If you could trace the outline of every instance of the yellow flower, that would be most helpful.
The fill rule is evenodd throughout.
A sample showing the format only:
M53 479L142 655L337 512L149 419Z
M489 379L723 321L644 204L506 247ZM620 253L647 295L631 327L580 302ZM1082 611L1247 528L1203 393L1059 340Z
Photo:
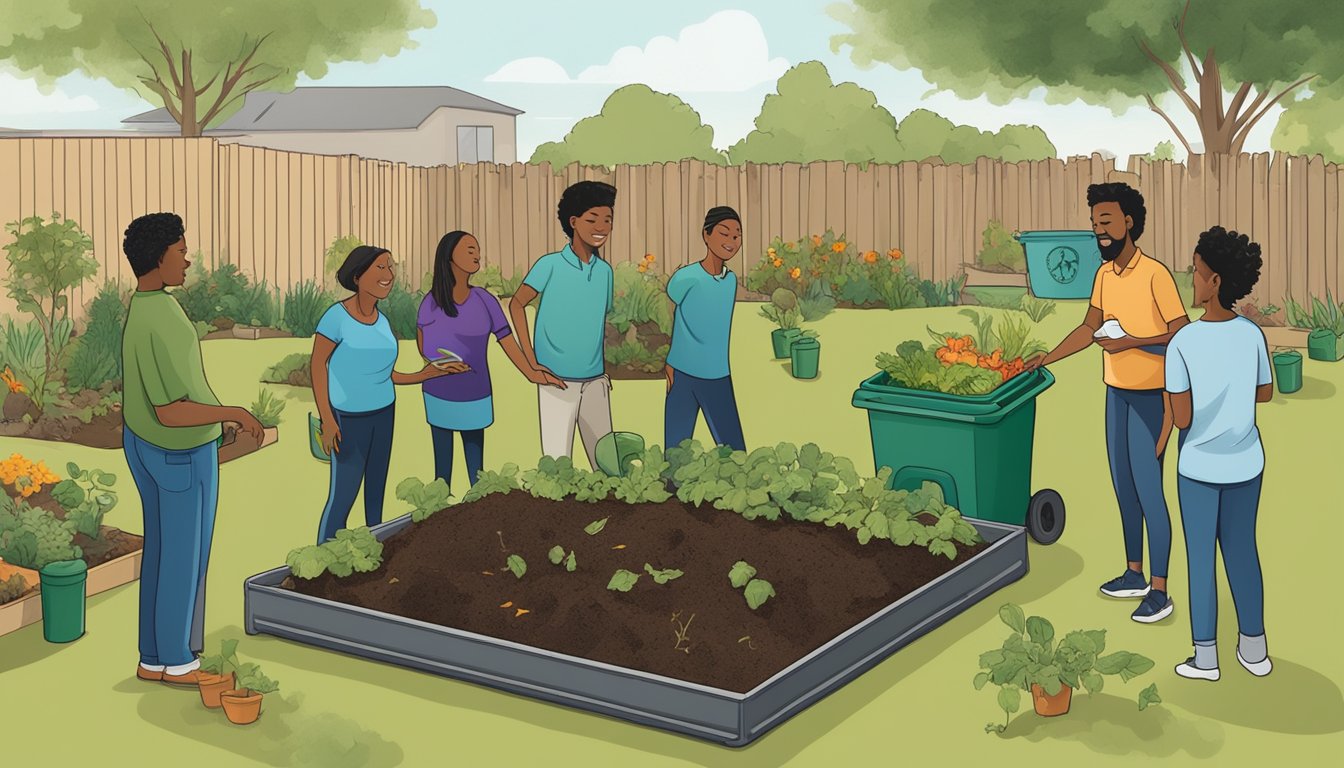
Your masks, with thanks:
M846 248L846 244L842 241L837 242L832 244L831 248L833 252L838 253L844 252Z
M801 273L801 269L795 266L789 273L791 278L796 280L800 278Z
M7 365L2 373L0 373L0 378L8 388L11 393L22 393L26 392L26 387L20 382L16 378L10 368Z
M893 248L886 253L891 260L899 260L904 256L901 250L897 248Z
M776 256L777 252L775 248L772 247L767 249L767 254L772 257Z
M878 254L874 251L869 251L864 254L864 261L869 264L873 264L877 262L878 258Z
M643 273L647 272L647 268L646 264L642 263L638 266L638 272Z

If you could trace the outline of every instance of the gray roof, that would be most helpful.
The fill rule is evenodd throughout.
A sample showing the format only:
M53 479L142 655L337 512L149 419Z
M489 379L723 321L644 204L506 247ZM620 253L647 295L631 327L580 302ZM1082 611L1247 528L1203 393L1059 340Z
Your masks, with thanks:
M287 93L253 91L245 96L243 107L214 130L229 132L414 129L436 110L444 107L516 116L523 113L518 110L451 87L299 87ZM157 109L125 119L124 124L176 124L166 109Z

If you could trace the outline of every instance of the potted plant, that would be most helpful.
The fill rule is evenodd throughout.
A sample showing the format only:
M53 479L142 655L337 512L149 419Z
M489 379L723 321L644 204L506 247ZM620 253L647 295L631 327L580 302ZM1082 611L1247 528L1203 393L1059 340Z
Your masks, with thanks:
M1311 359L1328 362L1334 362L1344 359L1344 303L1336 304L1333 295L1327 291L1325 301L1312 297L1310 311L1291 298L1288 299L1288 316L1290 324L1296 327L1310 329L1307 343L1308 355Z
M815 379L819 372L819 357L821 348L817 332L810 330L802 330L799 336L792 341L789 348L789 356L791 360L791 373L794 378L801 379Z
M251 724L258 719L264 695L278 691L278 683L264 675L257 664L248 663L237 666L237 689L225 691L220 697L226 716L230 722L240 725Z
M199 690L203 704L208 708L217 709L222 706L221 694L236 688L236 673L240 667L236 654L238 639L221 640L219 653L202 657L201 662L201 670L208 676L203 676L199 684Z
M1125 682L1150 670L1154 665L1153 661L1141 655L1120 650L1103 656L1106 630L1072 631L1057 642L1054 628L1048 620L1037 616L1027 617L1018 605L1006 604L999 609L1000 619L1014 631L999 648L980 654L979 665L982 671L975 676L974 685L978 691L991 682L999 686L998 702L1008 718L1019 709L1021 692L1025 690L1031 693L1035 711L1041 716L1052 717L1065 714L1070 710L1072 690L1083 687L1091 694L1101 691L1104 685L1103 675L1118 675ZM1140 710L1160 701L1155 683L1142 691L1138 700ZM986 726L986 731L1002 732L1007 726L1007 718L1002 726L993 723Z
M790 345L803 334L800 328L801 318L797 296L793 291L785 288L778 288L772 293L770 302L761 308L761 315L777 325L771 335L774 358L781 359L789 357Z

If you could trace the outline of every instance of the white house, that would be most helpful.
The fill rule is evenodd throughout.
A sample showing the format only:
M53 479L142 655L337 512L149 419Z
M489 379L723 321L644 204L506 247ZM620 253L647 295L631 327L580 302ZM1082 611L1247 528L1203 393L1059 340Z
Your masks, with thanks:
M350 154L419 166L482 162L515 163L517 154L516 119L521 111L451 87L300 87L286 93L253 92L246 95L242 108L226 120L203 134L223 142L317 154L340 155ZM175 134L178 126L165 108L129 117L122 122L136 132L156 135Z

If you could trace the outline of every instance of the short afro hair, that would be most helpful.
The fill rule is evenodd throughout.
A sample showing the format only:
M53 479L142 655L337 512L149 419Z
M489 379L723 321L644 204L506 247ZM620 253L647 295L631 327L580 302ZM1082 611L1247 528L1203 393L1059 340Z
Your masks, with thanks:
M610 184L593 181L581 181L564 190L557 207L557 216L566 237L572 238L574 234L569 218L581 216L589 210L600 207L614 207L618 190Z
M1130 234L1131 241L1137 242L1145 228L1146 216L1146 209L1142 195L1127 184L1117 182L1089 185L1087 192L1087 202L1090 209L1101 203L1110 202L1118 203L1123 213L1132 219Z
M1207 267L1220 278L1218 300L1225 309L1233 309L1236 303L1248 295L1258 281L1263 263L1260 245L1249 240L1248 235L1226 230L1220 226L1215 226L1200 235L1195 251Z
M368 245L360 245L353 249L338 269L336 275L338 283L347 290L353 293L358 293L358 281L370 268L377 259L384 253L391 253L387 249Z
M185 234L184 222L179 215L172 213L154 213L142 216L133 220L124 232L123 250L136 278L145 276L159 267L168 248L183 238Z

